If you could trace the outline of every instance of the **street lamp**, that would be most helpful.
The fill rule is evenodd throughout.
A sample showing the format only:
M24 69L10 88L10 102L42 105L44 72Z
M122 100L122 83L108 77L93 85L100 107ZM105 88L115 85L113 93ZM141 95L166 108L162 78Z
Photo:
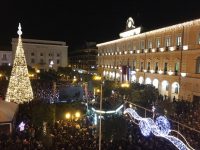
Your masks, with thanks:
M103 92L102 85L103 85L102 81L102 77L100 76L94 76L94 78L92 79L101 81L100 87L101 85L100 90L100 111L102 111L102 90ZM102 132L101 121L101 117L102 117L100 112L99 119L99 150L101 150L101 144Z
M70 113L66 113L65 117L67 118L65 119L70 119L71 118L71 114Z

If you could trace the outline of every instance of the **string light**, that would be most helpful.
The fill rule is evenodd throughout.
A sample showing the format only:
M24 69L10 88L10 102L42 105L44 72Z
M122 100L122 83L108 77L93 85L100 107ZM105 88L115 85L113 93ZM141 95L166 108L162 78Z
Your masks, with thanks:
M171 131L170 127L170 123L169 122L165 116L160 116L156 119L155 123L151 118L143 118L137 114L137 113L134 109L130 108L127 108L124 112L124 114L129 114L131 118L131 119L135 119L139 121L139 125L141 132L144 136L149 136L152 132L155 136L162 137L170 141L175 146L180 150L194 150L188 143L185 139L187 145L184 143L179 139L169 134ZM178 131L175 132L177 132L183 137Z

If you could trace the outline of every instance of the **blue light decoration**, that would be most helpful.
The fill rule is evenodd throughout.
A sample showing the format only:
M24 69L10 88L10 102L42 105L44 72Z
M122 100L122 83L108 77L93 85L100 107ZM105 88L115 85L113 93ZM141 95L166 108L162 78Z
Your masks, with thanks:
M194 150L189 144L182 134L175 130L171 130L170 124L168 120L165 116L160 116L156 118L155 123L153 119L149 118L143 118L137 114L137 113L134 109L130 108L127 108L124 112L124 114L129 114L132 120L136 120L139 121L139 124L138 124L141 131L142 135L147 136L149 136L151 133L155 135L155 136L162 137L168 140L175 146L180 150ZM185 141L185 143L179 139L174 136L170 135L169 134L173 131L177 133L182 136Z

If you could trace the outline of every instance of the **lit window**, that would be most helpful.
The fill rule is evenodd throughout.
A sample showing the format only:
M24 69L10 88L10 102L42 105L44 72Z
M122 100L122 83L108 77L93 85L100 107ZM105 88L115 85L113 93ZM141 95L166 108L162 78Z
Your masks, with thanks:
M148 41L148 48L152 48L153 46L152 45L152 41Z
M170 37L166 37L165 42L165 46L167 47L171 46L171 38Z
M200 44L200 32L198 35L198 44Z
M157 38L156 41L156 47L159 48L161 44L160 38Z
M182 37L181 36L177 36L176 43L177 47L178 46L182 45Z
M175 68L174 69L175 75L177 75L179 71L179 62L175 63Z
M200 73L200 55L197 59L196 64L196 73Z

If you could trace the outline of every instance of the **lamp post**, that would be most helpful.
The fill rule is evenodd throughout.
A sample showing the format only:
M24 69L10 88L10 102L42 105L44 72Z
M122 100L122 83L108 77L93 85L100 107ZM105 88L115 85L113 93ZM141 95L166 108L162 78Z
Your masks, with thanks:
M101 121L102 117L101 119L102 115L101 116L102 107L102 96L103 90L102 85L103 87L102 77L100 76L94 76L94 78L92 79L96 80L101 81L100 88L100 107L99 111L100 109L99 122L99 150L101 150L101 146L102 132L102 128Z
M100 113L99 124L99 150L101 150L101 139L102 135L101 126L101 113ZM101 87L100 88L101 92L100 97L100 112L102 111L102 81L101 83Z

